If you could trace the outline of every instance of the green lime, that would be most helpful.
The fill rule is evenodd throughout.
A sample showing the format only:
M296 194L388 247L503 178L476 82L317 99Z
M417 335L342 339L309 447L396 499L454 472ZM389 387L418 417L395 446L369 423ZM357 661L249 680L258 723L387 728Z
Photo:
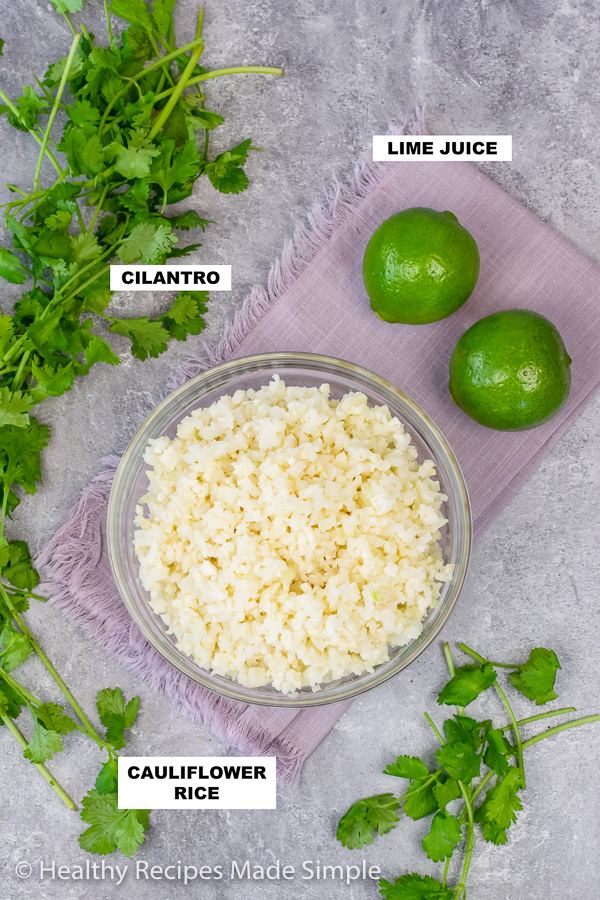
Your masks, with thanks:
M433 322L449 316L465 303L474 289L479 273L479 253L475 240L450 211L440 212L428 208L416 207L401 211L387 219L373 234L366 248L363 263L363 280L374 311L380 318L392 323L421 324Z
M567 400L571 384L570 365L571 361L558 330L550 321L536 312L520 309L512 309L495 313L478 321L462 335L453 352L450 361L450 393L455 403L477 422L487 427L500 430L526 430L542 424L554 416Z

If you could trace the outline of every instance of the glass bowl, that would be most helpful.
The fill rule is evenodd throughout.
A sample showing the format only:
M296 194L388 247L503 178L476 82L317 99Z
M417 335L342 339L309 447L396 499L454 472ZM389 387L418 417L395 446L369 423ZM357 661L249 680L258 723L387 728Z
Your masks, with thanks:
M216 367L190 380L168 396L148 417L131 442L118 467L108 505L108 549L114 576L125 605L147 640L171 665L194 681L228 698L263 706L300 708L324 705L354 697L381 684L409 665L435 638L451 612L465 579L471 547L471 516L467 490L457 460L445 439L431 419L411 400L388 382L365 369L345 361L305 353L270 353L235 360ZM426 617L422 633L408 645L390 649L389 660L379 665L371 672L326 683L316 693L308 687L289 697L270 686L248 688L224 676L216 675L203 668L177 648L175 636L167 634L167 627L149 605L149 596L140 583L133 543L135 509L148 487L147 470L143 455L149 440L164 435L175 436L178 423L196 408L207 406L223 395L266 385L276 372L288 386L318 386L325 382L331 386L331 397L338 399L349 391L363 391L370 405L385 405L403 423L418 451L419 462L428 457L434 462L441 488L448 498L441 511L448 521L442 532L441 545L445 562L455 565L453 578L444 584L437 605Z

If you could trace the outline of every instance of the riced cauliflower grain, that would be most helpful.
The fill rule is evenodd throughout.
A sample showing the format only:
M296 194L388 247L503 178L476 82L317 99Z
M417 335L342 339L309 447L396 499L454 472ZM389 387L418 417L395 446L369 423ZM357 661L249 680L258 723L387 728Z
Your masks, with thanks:
M453 566L444 564L438 541L445 521L439 509L446 498L440 491L432 461L417 462L417 452L400 422L383 406L368 407L366 395L355 391L333 401L327 383L317 388L288 387L275 374L270 385L222 397L208 408L199 408L179 423L175 440L164 436L149 442L144 458L149 467L149 489L136 510L135 546L142 584L149 593L151 605L176 637L178 648L204 667L252 688L270 684L285 694L369 670L388 659L388 648L408 643L421 632L423 615L437 602L443 581L450 580Z

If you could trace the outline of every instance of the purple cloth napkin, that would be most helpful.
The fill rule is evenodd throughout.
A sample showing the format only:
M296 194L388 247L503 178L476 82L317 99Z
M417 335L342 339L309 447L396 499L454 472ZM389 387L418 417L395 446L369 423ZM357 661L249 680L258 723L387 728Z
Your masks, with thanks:
M463 468L472 502L476 535L481 533L507 504L598 388L600 380L600 282L598 267L468 163L403 162L365 165L349 186L335 185L324 208L316 209L298 229L271 271L267 289L255 288L228 329L209 364L267 351L305 351L337 357L362 365L395 384L423 407L445 434ZM244 753L278 756L280 781L294 783L304 761L343 713L345 704L298 712L254 707L220 698L175 672L145 641L127 614L114 585L106 556L104 531L107 500L118 458L109 460L107 469L86 489L65 526L49 541L38 560L50 599L107 650L181 705L182 710ZM473 322L494 311L516 307L540 311L558 327L573 360L571 397L565 407L547 424L527 432L502 433L481 428L452 404L447 387L449 357L458 338ZM481 273L476 289L467 304L446 321L420 326L393 325L380 321L370 309L361 274L363 252L373 230L392 213L414 205L452 211L477 240L481 256ZM207 368L206 361L191 359L169 389Z

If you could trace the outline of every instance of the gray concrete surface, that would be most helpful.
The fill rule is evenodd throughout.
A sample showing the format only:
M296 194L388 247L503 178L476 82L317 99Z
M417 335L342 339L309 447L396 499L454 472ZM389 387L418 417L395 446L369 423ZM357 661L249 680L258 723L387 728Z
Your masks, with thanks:
M213 343L252 283L262 281L294 224L320 197L333 176L345 178L369 147L372 134L410 117L416 103L426 103L428 127L435 133L513 133L514 163L486 166L489 176L600 262L599 92L600 14L593 0L414 0L256 0L223 0L206 5L207 60L211 67L249 63L285 66L285 79L248 76L210 83L210 104L228 117L214 148L248 137L269 152L250 158L251 189L239 197L223 197L204 184L193 198L198 209L215 221L204 238L203 260L234 264L235 290L213 299L205 334L144 364L127 358L117 371L99 367L65 397L45 404L53 439L44 457L44 487L21 505L12 533L37 545L58 526L104 454L121 450L160 396L167 377L190 352L202 353L203 341ZM561 659L560 698L583 715L600 710L598 651L598 579L600 398L596 398L477 547L468 582L444 635L450 641L465 640L492 656L521 659L533 645L554 647ZM390 878L408 871L436 873L418 846L427 826L404 819L395 831L361 851L345 851L334 839L336 819L357 798L394 788L380 770L400 752L433 754L433 744L421 711L435 709L434 696L446 677L441 645L435 645L395 680L358 700L307 762L298 789L280 794L278 811L156 812L139 858L161 866L176 863L230 866L231 859L269 865L275 858L300 870L303 860L348 864L364 858ZM468 893L471 900L596 900L599 873L600 809L597 774L599 730L589 725L529 750L526 806L503 849L477 844ZM0 900L131 897L167 900L189 896L241 900L276 897L363 900L377 896L374 884L305 880L242 883L225 880L191 884L136 881L132 862L124 884L16 878L15 865L21 861L77 865L86 859L76 843L80 819L65 809L24 760L5 728L0 735ZM131 754L218 755L228 751L210 732L183 719L175 707L115 663L51 608L40 607L30 613L31 626L88 710L100 685L117 684L141 697L141 712L128 749ZM0 83L11 96L64 52L70 38L65 23L41 0L0 1L0 34L6 41ZM69 736L69 748L51 764L57 777L77 800L89 789L99 757L79 736ZM17 134L0 119L2 181L30 184L37 151L26 135ZM190 0L178 0L177 23L181 40L192 33L196 7ZM80 18L98 35L103 33L101 0L89 0ZM35 663L27 663L27 678L55 700L56 692ZM0 304L8 309L19 290L5 287ZM144 312L165 302L156 294L143 297ZM121 301L142 312L141 296Z

